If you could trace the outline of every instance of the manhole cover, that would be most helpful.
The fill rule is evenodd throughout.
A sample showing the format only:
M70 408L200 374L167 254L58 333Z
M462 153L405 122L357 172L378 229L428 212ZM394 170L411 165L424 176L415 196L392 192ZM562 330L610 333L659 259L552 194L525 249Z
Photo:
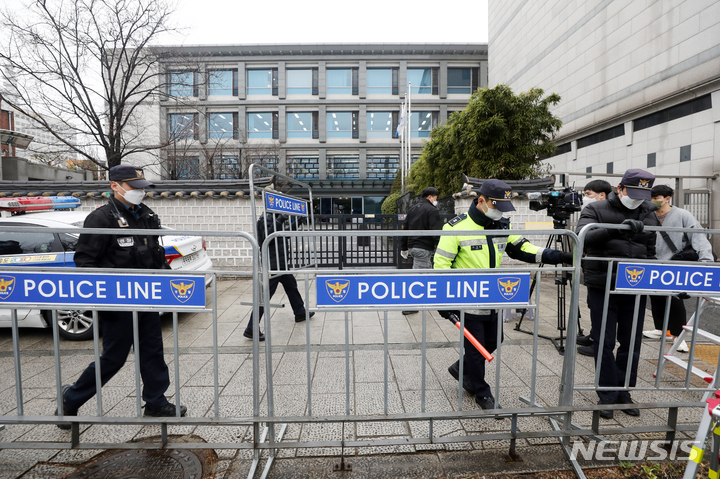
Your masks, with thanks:
M167 478L180 479L203 479L203 461L194 453L188 450L175 450L145 450L116 452L104 457L74 473L68 475L66 479L163 479Z

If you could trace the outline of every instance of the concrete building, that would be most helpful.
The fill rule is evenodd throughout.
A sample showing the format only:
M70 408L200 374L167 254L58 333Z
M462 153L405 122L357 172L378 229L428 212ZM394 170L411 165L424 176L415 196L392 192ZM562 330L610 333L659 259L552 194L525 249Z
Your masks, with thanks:
M72 151L55 137L45 128L39 125L26 115L20 112L14 111L15 123L15 131L33 136L33 142L29 145L27 149L17 152L18 156L27 160L33 163L41 163L50 166L65 167L72 166L73 162L77 162L77 153ZM75 133L70 132L68 128L63 126L62 122L56 121L53 127L56 132L61 132L68 130L63 136L69 142L74 143L76 137Z
M491 0L489 4L489 85L509 84L517 92L536 87L561 95L562 101L553 111L564 122L557 141L557 154L548 160L554 171L599 174L621 174L628 168L644 168L657 175L709 177L720 171L720 4L714 0L673 0L651 1L612 0L555 0L541 2ZM718 182L700 178L683 180L683 188L701 190L707 188L720 193ZM676 195L676 204L693 203L691 195ZM573 175L568 181L581 185L588 181L584 175ZM712 211L720 210L720 195L714 194ZM674 178L661 178L657 183L673 184ZM605 177L615 185L620 181L618 177ZM711 223L717 226L719 218L715 216Z
M379 213L382 200L387 196L399 165L400 143L396 131L401 103L406 97L408 83L412 84L412 155L417 158L432 127L446 120L450 112L464 109L473 91L487 85L487 44L323 44L319 45L265 45L158 47L162 51L160 67L167 81L166 94L161 100L147 107L142 116L150 121L144 141L164 144L160 164L152 158L133 157L132 161L145 164L158 179L217 179L244 178L250 163L256 163L311 184L321 213Z

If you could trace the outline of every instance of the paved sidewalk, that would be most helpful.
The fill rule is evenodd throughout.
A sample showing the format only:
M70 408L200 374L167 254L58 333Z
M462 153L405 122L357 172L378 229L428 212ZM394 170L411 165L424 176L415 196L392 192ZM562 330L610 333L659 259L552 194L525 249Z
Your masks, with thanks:
M558 469L569 467L555 438L519 439L516 446L524 462L507 463L502 459L508 452L509 441L464 442L440 444L345 448L344 452L354 469L341 477L435 477L480 473ZM252 301L250 280L229 280L218 282L218 317L220 416L243 417L252 416L252 342L242 337L251 309L239 303ZM349 338L355 350L350 352L350 414L384 414L384 314L370 309L348 314ZM345 358L345 313L318 313L310 322L313 415L337 415L346 413ZM307 414L306 323L295 323L289 307L274 310L272 317L275 415L281 417ZM211 314L181 314L179 324L181 402L188 406L188 416L213 416L213 395L212 318ZM388 314L388 414L420 411L421 366L418 345L422 340L422 314L403 316L399 311ZM456 411L458 404L458 384L446 370L457 358L458 330L434 311L427 314L426 411ZM55 409L55 377L51 330L21 330L23 389L25 415L51 415ZM100 450L0 450L0 478L61 477L73 471ZM532 337L513 330L516 319L505 325L505 337L501 357L501 389L499 400L504 409L526 407L518 397L530 397ZM331 467L339 462L340 448L282 449L269 477L338 477ZM106 416L133 416L136 408L133 354L124 368L103 390L103 404ZM346 423L343 434L350 440L427 437L428 422L398 422ZM540 339L537 366L537 402L556 406L563 359L549 341ZM16 415L11 330L0 330L0 409L3 414ZM94 426L82 427L82 442L124 442L161 434L159 426ZM509 431L510 420L464 419L434 422L434 437ZM71 383L93 359L92 342L61 341L63 383ZM69 441L69 433L52 426L10 425L0 432L0 441ZM211 442L252 442L250 427L183 427L169 427L169 434L193 434ZM290 424L284 441L339 440L344 426L334 423ZM218 450L218 479L246 477L250 464L250 450ZM542 280L540 334L556 336L557 296L552 280ZM652 385L660 341L643 340L637 385ZM645 409L639 419L619 413L601 425L623 427L666 424L666 411ZM701 393L662 393L637 391L632 396L639 401L700 401ZM576 384L591 385L594 375L593 358L578 355L576 363ZM167 361L174 381L171 316L163 319ZM549 430L547 418L519 418L520 430ZM698 424L700 409L680 409L678 423ZM595 392L575 392L575 404L596 404ZM697 358L695 365L713 371L718 352L710 352L706 362ZM585 291L581 291L581 323L589 333L589 314L584 303ZM669 368L665 383L681 386L680 372ZM96 403L93 399L79 411L80 415L96 415ZM575 414L574 421L585 427L591 424L590 413ZM261 415L266 413L265 377L261 379ZM465 410L479 409L466 392L462 402ZM272 303L287 303L281 287ZM490 366L487 373L492 385L496 368ZM663 436L625 435L626 439ZM263 351L260 360L263 377L265 360ZM534 323L525 320L524 329L531 329ZM314 297L314 281L310 284L310 298ZM306 284L298 277L302 294ZM645 324L653 324L648 312ZM174 394L174 382L167 392Z

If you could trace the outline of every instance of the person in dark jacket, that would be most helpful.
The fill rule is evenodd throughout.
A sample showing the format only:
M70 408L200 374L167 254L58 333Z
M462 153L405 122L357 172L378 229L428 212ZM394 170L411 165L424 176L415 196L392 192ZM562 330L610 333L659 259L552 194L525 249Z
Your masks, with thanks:
M639 259L655 259L656 233L644 231L645 226L660 226L654 211L658 208L650 202L652 188L655 178L652 174L640 169L630 169L625 172L621 182L605 201L591 203L582 210L577 226L577 234L587 225L593 223L623 224L629 226L631 230L592 229L585 238L584 255L592 257L609 257ZM624 387L627 368L631 370L629 386L635 386L641 345L643 321L647 296L641 296L635 333L633 357L629 357L635 299L634 295L609 295L606 329L599 382L600 387ZM597 364L603 316L603 308L607 275L607 262L583 260L584 283L588 292L587 300L590 311L594 344L594 356ZM599 390L599 404L633 404L630 393L622 390ZM635 417L640 414L639 409L630 407L622 411ZM613 417L612 409L600 412L601 417L608 419ZM612 272L612 288L618 275L616 264ZM620 345L615 356L616 338Z
M312 317L315 313L311 311L308 315L295 278L292 274L279 274L271 277L269 281L269 291L270 299L274 295L279 284L282 284L294 314L296 323L305 321L307 317ZM289 218L286 214L275 215L266 213L259 218L257 224L257 236L258 244L262 246L267 236L276 231L282 231ZM287 238L276 238L270 241L268 248L270 270L287 270L287 253L286 246ZM253 313L250 318L243 335L247 339L253 339ZM264 308L260 305L258 322L262 319ZM257 340L264 341L266 337L261 332Z
M121 229L160 229L160 219L151 209L141 202L145 194L143 189L154 185L145 179L142 168L128 165L118 165L109 170L110 186L114 193L107 204L90 213L84 223L84 228L118 228L118 235L80 234L73 259L77 267L104 268L171 269L166 262L164 248L159 245L158 236L150 235L124 235ZM164 359L161 325L159 312L138 312L140 371L143 384L142 397L145 402L144 416L169 417L176 415L176 406L167 400L165 393L170 384L168 370ZM123 366L133 344L133 330L132 311L102 311L98 313L100 330L103 334L103 351L100 357L101 384L105 385ZM96 394L96 367L93 361L72 386L63 386L63 412L65 416L76 415L79 408ZM70 423L59 424L60 429L70 429ZM181 417L186 414L187 408L180 405Z
M404 230L442 230L443 222L437 207L439 192L435 187L426 187L421 194L422 199L409 210L404 223ZM433 269L433 259L439 236L403 236L401 240L401 256L406 259L410 256L413 261L413 269ZM402 311L404 315L416 313L418 311Z

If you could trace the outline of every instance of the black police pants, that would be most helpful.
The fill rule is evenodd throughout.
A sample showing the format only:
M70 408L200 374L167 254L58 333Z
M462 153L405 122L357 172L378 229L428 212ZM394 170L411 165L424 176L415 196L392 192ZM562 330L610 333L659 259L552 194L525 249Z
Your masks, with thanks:
M271 299L277 290L279 284L282 284L289 301L292 309L295 316L302 316L306 315L306 312L303 300L298 288L297 282L293 274L285 274L273 277L269 281L269 292ZM252 332L253 317L252 312L246 330ZM261 320L264 313L264 308L260 305L259 312L259 321Z
M142 397L148 408L155 410L164 407L168 402L164 394L170 385L168 368L163 355L163 344L160 318L158 312L138 312L139 358L139 368L143 384ZM100 359L101 384L105 385L124 365L134 341L133 335L132 312L122 311L99 311L99 324L101 329L103 349ZM96 394L96 368L93 361L64 395L64 405L70 412L75 411Z
M677 336L682 332L682 328L687 322L687 314L683 300L675 296L670 296L670 308L668 324L668 329L673 336ZM655 328L659 330L663 329L664 316L667 298L663 296L650 296L651 307Z
M647 297L641 295L635 332L633 355L630 359L630 352L635 296L629 295L609 295L607 319L599 381L599 386L603 387L624 386L627 368L630 367L629 387L636 386L637 370L639 361L644 317ZM591 315L592 329L591 333L594 340L594 348L595 364L597 365L601 331L604 296L604 289L596 288L588 288L588 305ZM602 403L611 404L616 403L620 397L629 399L629 392L613 390L596 391ZM616 355L614 351L616 340L619 344Z
M468 339L464 337L464 354L463 358L464 368L463 374L468 376L472 385L476 397L493 397L492 391L490 386L485 379L486 358L472 345ZM498 324L498 316L495 310L490 315L481 315L465 314L465 328L486 348L489 353L493 353L497 348Z

